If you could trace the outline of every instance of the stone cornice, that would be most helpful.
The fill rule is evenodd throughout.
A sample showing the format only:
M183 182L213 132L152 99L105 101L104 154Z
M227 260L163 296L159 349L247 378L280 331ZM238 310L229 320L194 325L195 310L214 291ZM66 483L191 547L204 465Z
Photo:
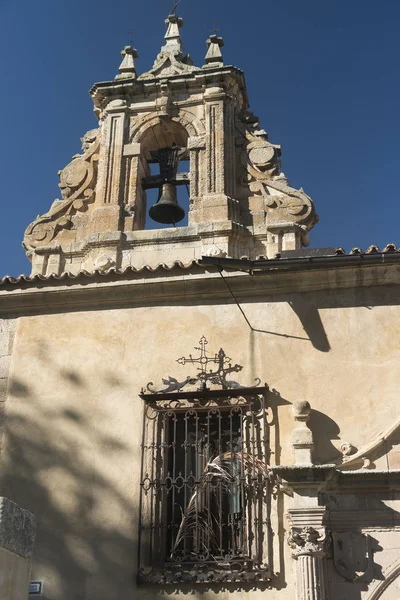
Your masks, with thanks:
M400 265L381 265L343 268L345 263L338 261L338 266L315 270L305 268L300 271L281 271L278 267L252 275L241 272L224 273L225 282L218 269L211 267L202 267L194 261L187 266L178 263L171 267L161 265L153 269L148 267L138 270L129 268L122 272L111 269L107 272L81 273L75 276L70 275L11 279L6 276L0 286L0 315L11 315L97 309L164 304L170 302L186 303L203 302L225 303L234 301L227 287L226 281L238 301L265 301L267 297L282 301L290 300L290 295L296 292L304 292L345 289L390 286L380 302L386 304L398 303L400 298ZM340 296L341 306L354 306L352 297ZM337 306L328 293L323 301L323 307Z
M212 85L213 82L233 76L238 81L240 90L245 93L246 85L243 71L233 65L213 68L203 69L189 73L174 75L166 77L155 77L150 79L140 80L134 79L111 81L98 82L93 85L89 92L95 105L100 107L102 101L106 98L116 98L137 95L141 95L148 94L152 89L156 89L167 79L170 86L180 86L189 84L194 85ZM247 95L245 94L246 99L247 106Z
M358 491L364 493L366 489L375 491L392 490L400 490L400 470L375 471L365 470L341 472L333 465L320 465L298 466L294 466L278 466L272 468L273 473L286 483L293 489L306 487L308 488L317 486L321 492L323 490L346 492L354 492Z

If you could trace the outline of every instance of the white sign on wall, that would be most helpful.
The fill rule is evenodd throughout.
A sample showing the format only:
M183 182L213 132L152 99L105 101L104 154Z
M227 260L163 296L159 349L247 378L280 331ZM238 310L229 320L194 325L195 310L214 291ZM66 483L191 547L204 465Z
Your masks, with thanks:
M29 590L29 594L30 596L37 595L42 595L43 589L43 582L41 581L34 581L30 582Z

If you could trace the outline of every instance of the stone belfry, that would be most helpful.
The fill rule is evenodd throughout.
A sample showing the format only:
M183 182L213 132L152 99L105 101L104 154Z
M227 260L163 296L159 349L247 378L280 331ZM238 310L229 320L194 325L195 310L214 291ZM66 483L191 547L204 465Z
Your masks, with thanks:
M151 70L138 76L136 68L137 51L130 46L125 47L119 73L114 80L95 84L90 92L100 127L86 133L82 140L82 151L59 173L62 198L55 200L47 213L38 217L26 230L23 244L32 263L32 274L46 275L133 267L171 265L176 261L187 262L205 255L255 258L261 255L271 258L279 251L297 249L308 243L308 232L317 221L313 203L303 190L294 189L280 170L280 146L271 143L256 117L250 112L243 72L236 67L224 65L221 50L224 41L215 34L210 36L204 66L196 68L188 55L183 53L180 31L184 21L173 13L166 20L165 42ZM171 227L160 229L145 229L148 218L147 190L156 187L173 197L183 183L189 188L188 224L182 227L171 218ZM190 161L187 173L178 172L178 160ZM152 175L151 164L159 162L160 175Z

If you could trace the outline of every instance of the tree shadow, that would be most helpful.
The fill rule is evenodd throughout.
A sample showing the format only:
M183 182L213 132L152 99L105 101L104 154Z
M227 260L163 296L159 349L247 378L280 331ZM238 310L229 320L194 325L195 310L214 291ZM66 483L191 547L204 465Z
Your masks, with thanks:
M133 589L133 579L137 537L134 506L126 487L116 485L100 463L113 452L116 458L126 456L128 449L110 430L107 423L94 426L85 406L81 408L61 406L55 389L53 406L49 411L49 401L45 402L22 377L10 379L9 397L6 403L5 437L6 451L2 459L1 486L0 493L36 515L37 521L37 534L31 578L44 581L43 600L60 600L66 598L77 600L95 597L99 600L114 600L131 597ZM71 388L71 395L83 384L80 374L66 370L62 375ZM46 356L46 362L49 369L57 368Z

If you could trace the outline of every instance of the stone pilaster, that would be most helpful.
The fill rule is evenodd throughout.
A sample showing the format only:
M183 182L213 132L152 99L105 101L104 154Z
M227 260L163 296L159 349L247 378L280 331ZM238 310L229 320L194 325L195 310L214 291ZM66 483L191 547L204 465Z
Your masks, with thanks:
M300 528L292 527L289 538L289 543L292 548L292 556L296 563L295 567L296 571L296 596L297 600L327 600L327 587L325 559L327 555L326 551L329 543L329 538L326 528L317 529L310 526Z
M227 222L231 217L231 199L228 197L226 187L226 175L227 161L225 155L226 148L225 113L226 94L222 87L215 86L207 89L204 95L205 111L206 139L206 163L205 167L206 179L206 191L202 201L202 222Z
M116 99L111 101L107 107L107 113L105 129L106 140L100 156L99 181L99 196L97 200L97 204L119 204L121 189L121 179L122 161L124 146L124 138L127 115L127 109L125 100Z
M328 600L327 591L326 564L331 537L326 527L327 517L327 511L325 507L320 505L320 493L326 486L334 471L333 466L316 466L312 464L313 435L307 424L311 411L311 406L306 400L294 402L293 409L293 414L296 424L292 434L292 444L295 456L295 465L274 468L274 471L285 484L285 489L290 490L293 499L293 503L287 514L290 525L288 542L292 550L292 556L294 563L296 586L296 600Z

